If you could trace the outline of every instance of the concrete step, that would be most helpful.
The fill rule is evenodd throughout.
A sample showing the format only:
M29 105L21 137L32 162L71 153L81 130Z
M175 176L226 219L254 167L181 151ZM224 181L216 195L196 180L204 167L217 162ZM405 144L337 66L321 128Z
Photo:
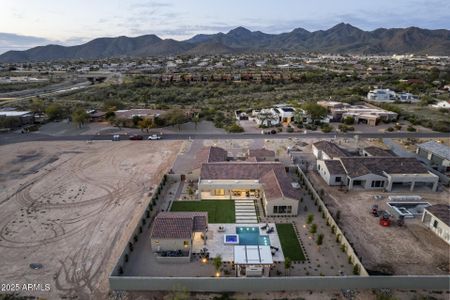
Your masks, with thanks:
M248 213L247 214L243 213L244 214L238 214L234 217L239 218L245 218L249 217L253 218L256 217L256 214Z
M250 221L255 221L256 223L257 219L256 217L252 218L248 217L246 218L236 218L236 222L243 223Z
M240 221L236 221L237 224L256 224L258 223L257 220L244 220Z
M251 208L255 209L255 206L253 205L235 205L235 208Z
M256 210L253 208L239 207L240 208L235 208L235 212L244 211L246 212L251 211L255 212Z

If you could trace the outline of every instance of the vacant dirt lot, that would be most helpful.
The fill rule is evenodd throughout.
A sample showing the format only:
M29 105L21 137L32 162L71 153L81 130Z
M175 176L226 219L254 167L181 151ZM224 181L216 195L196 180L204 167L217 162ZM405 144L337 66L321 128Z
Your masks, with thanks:
M107 277L141 214L147 196L159 182L162 175L170 169L183 142L173 141L162 141L157 143L124 141L115 143L106 141L89 144L82 142L37 142L6 145L0 147L0 283L18 284L39 283L52 285L50 293L40 293L44 298L57 299L62 297L95 298L104 298L108 292ZM42 264L42 268L35 270L29 267L33 263Z
M337 187L328 187L316 171L308 173L315 186L325 190L325 200L331 212L335 213L339 210L341 211L340 226L358 254L362 258L362 262L367 269L375 271L393 273L398 275L403 274L425 274L442 275L449 274L449 246L442 240L425 227L419 218L405 220L405 226L401 227L394 225L390 227L383 227L378 224L378 219L370 214L372 204L378 204L381 210L387 210L387 196L392 195L412 194L407 192L387 193L379 191L353 191L347 192L339 191ZM447 203L450 196L448 189L437 193L429 192L414 192L413 194L422 196L424 200L432 204ZM374 195L382 195L385 199L375 200Z

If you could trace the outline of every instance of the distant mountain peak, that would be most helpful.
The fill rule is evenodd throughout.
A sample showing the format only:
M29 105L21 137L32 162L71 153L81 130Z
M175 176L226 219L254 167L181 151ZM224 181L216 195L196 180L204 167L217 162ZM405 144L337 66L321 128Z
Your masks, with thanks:
M228 34L235 35L242 35L252 33L250 30L242 26L238 26L240 27L236 27L236 28L229 31Z
M450 55L450 31L445 29L437 30L431 30L414 27L404 28L378 29L371 31L364 31L347 23L340 23L329 29L310 32L302 28L297 28L290 32L278 34L268 34L258 31L251 31L244 27L240 26L226 33L208 34L199 34L188 40L182 41L177 41L169 39L162 39L153 34L134 37L99 38L80 45L67 47L56 45L41 46L22 51L8 51L0 56L0 62L22 62L84 59L88 60L93 59L127 56L131 57L150 56L169 56L182 54L203 55L211 55L229 53L260 52L283 52L287 51L308 52L375 54L387 55L397 53L440 55Z
M291 31L291 33L300 34L306 34L311 32L303 28L298 27L300 28L295 28L295 29Z

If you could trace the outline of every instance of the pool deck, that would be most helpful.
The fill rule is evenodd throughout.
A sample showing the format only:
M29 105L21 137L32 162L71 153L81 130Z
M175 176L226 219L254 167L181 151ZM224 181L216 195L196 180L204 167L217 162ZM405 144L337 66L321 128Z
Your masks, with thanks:
M236 227L259 227L259 234L269 236L270 241L270 245L279 249L272 258L274 262L284 262L284 257L275 224L273 223L269 223L269 227L274 227L274 232L267 234L266 231L261 229L266 223L252 224L212 224L208 224L207 241L205 246L202 239L194 239L192 249L194 253L199 253L201 249L206 247L210 253L210 257L213 258L220 255L222 257L222 261L227 262L232 262L234 259L234 245L224 245L224 235L229 234L236 234ZM219 232L219 226L221 226L225 229L224 232Z

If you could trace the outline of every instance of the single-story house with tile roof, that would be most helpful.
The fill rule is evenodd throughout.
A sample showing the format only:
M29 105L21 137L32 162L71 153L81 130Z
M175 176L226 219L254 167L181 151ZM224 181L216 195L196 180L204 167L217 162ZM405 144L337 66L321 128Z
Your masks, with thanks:
M205 200L210 199L247 199L262 200L266 215L271 216L286 216L297 215L300 192L292 186L292 181L282 164L278 162L215 162L203 164L201 169L198 187L200 198Z
M365 156L397 156L390 150L389 150L373 146L368 146L370 147L365 147L362 151L362 155Z
M313 143L312 147L313 153L317 160L327 160L336 159L340 157L346 157L351 155L345 150L339 147L339 146L332 142L328 141L318 141L320 142Z
M345 185L346 179L346 174L345 170L342 165L342 163L338 160L317 160L317 170L321 176L326 182L329 186L340 186Z
M418 156L427 162L432 167L443 173L450 173L450 147L444 144L439 143L435 141L430 141L417 145L417 148L416 152Z
M201 239L201 236L206 234L208 227L208 216L207 212L160 212L153 221L150 237L152 251L162 257L176 257L178 256L190 258L192 244L194 239Z
M358 187L366 189L383 189L390 192L394 187L403 186L409 186L412 192L416 186L423 185L429 186L432 191L436 191L439 179L439 177L432 173L415 158L394 157L390 156L384 157L342 157L336 160L341 163L341 167L337 162L324 162L317 165L322 169L318 172L329 185L338 185L335 178L334 183L330 178L341 177L343 171L345 172L344 183L350 190Z
M426 226L430 228L433 232L450 245L450 205L444 204L439 204L437 205L433 205L425 208L422 218L422 223L426 224Z
M255 158L256 161L274 161L275 159L275 153L274 151L263 148L259 149L249 149L247 154L247 158Z

